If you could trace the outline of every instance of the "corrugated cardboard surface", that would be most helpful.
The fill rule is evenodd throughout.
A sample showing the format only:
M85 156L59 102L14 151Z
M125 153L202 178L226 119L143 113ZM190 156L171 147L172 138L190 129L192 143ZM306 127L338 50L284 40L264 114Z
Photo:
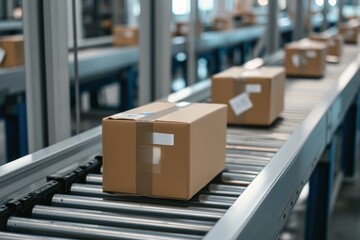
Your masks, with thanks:
M164 116L158 115L154 121L146 122L142 125L141 120L131 120L104 118L103 123L103 190L108 192L134 194L166 198L189 199L202 188L224 168L225 158L226 130L226 106L217 104L192 104L173 111L175 103L157 102L123 113L127 114L136 114L153 112L154 114L168 112ZM174 135L174 145L157 145L146 143L146 131ZM153 162L152 156L154 149L160 152L160 162ZM139 161L139 154L144 154L143 161ZM143 151L142 147L148 148L149 152Z
M14 36L0 37L0 48L2 48L5 52L5 56L4 60L0 63L0 67L11 67L20 66L24 64L24 55L23 36L21 35L18 35Z
M313 41L306 39L303 40L299 41L288 44L285 48L285 64L286 74L290 76L305 77L322 77L325 73L326 60L327 50L327 44L316 41ZM294 59L295 55L299 60L299 64L295 64ZM311 52L312 57L309 57Z
M261 93L250 93L249 96L254 108L252 108L238 116L237 117L229 105L228 108L228 123L232 124L251 125L271 125L273 122L283 110L284 106L285 73L284 68L278 67L265 67L254 70L249 70L239 67L233 67L212 77L212 101L215 103L229 104L230 99L244 92L247 84L261 85ZM256 72L256 74L252 74L252 72Z
M340 35L336 34L332 34L322 33L323 34L313 35L312 35L308 38L312 39L310 40L319 41L327 44L327 55L330 56L341 57L343 46L343 37Z
M113 29L113 44L116 46L126 46L137 45L139 40L139 31L137 27L124 26L118 25L120 26L115 26Z

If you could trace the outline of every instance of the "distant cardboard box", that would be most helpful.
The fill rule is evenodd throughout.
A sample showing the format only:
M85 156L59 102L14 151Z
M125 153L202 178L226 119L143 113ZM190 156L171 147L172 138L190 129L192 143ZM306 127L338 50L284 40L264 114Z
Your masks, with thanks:
M188 35L189 31L190 31L190 27L188 22L177 22L175 28L176 28L175 31L176 36L184 36ZM201 22L197 22L196 26L196 35L201 35L201 34L204 30L204 28Z
M325 32L318 34L313 34L309 36L310 40L319 41L327 44L327 56L330 57L335 57L339 59L341 58L343 46L343 38L341 35L333 33Z
M281 67L264 67L253 70L249 70L242 67L233 67L213 76L212 79L212 86L211 90L212 94L212 102L217 103L228 104L228 123L232 124L251 125L261 125L266 126L271 125L283 110L284 106L285 70Z
M107 192L131 194L163 198L170 198L188 200L224 169L225 163L226 128L226 106L220 104L190 103L180 103L156 102L135 109L108 117L103 119L102 128L103 139L102 143L103 149L103 190Z
M128 46L137 45L139 42L139 30L137 27L127 26L118 25L113 28L113 44L116 46Z
M322 43L317 41L312 41L308 39L304 39L299 41L290 43L285 46L285 63L286 73L288 76L303 77L313 77L318 78L322 77L325 73L326 61L327 51L327 47L326 43Z
M0 67L6 67L4 68L13 67L24 65L24 49L23 36L21 35L17 35L13 36L8 36L0 37Z
M213 25L212 27L214 31L223 31L230 30L234 28L233 20L230 16L228 17L215 17L213 21Z
M360 22L356 19L352 19L354 20L351 20L346 23L342 23L338 25L338 29L340 34L342 34L345 43L353 44L357 44L358 42L358 38L360 27Z

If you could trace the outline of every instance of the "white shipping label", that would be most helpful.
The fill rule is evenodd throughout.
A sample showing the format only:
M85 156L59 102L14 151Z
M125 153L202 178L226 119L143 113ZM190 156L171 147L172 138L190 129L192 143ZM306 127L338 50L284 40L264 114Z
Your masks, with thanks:
M174 144L174 134L170 134L160 133L154 132L153 135L153 144L156 145L160 145L173 146Z
M316 58L317 56L317 52L312 50L309 50L305 52L307 58Z
M248 93L261 93L261 85L259 84L247 84L245 87L245 91Z
M151 162L155 165L156 165L160 164L161 156L161 148L159 147L153 147L152 151L153 155L153 162Z
M232 109L236 116L238 116L243 113L247 111L253 107L253 105L249 97L248 93L245 92L245 93L240 94L237 96L231 99L230 99L229 103Z
M299 67L301 63L300 60L301 62L300 55L298 54L293 54L291 58L293 66L295 66L297 68Z
M0 64L3 62L5 57L6 53L4 49L0 47Z

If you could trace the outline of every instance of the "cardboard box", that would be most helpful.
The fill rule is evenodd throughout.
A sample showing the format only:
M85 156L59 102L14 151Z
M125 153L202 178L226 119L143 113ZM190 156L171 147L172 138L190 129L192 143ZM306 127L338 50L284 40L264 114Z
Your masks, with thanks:
M139 41L139 31L137 27L121 26L120 24L119 26L115 26L113 29L113 44L116 46L126 46L137 45Z
M176 31L176 36L186 36L188 34L189 30L189 23L187 22L177 22L175 28L176 26L175 33ZM199 21L196 25L196 35L200 35L204 30L203 25Z
M314 34L309 37L311 41L312 40L322 42L327 44L327 56L330 57L335 57L340 58L342 54L343 44L343 37L340 35L332 33L326 32L324 32L320 34Z
M218 104L193 103L181 103L155 102L132 110L103 119L102 127L103 139L103 190L107 192L132 194L164 198L189 199L224 169L225 161L226 129L226 106Z
M352 20L346 23L340 24L338 26L339 33L343 36L344 40L345 43L356 44L358 43L358 38L360 23L356 20L354 21Z
M257 23L257 19L255 14L253 12L249 11L243 12L236 12L233 16L234 21L235 23L235 27L239 27L243 25L253 25Z
M285 46L285 63L286 73L288 76L305 77L315 77L317 78L322 77L325 73L326 62L327 48L327 44L316 41L312 41L308 39L304 39L299 41L290 43Z
M212 27L214 31L222 31L229 30L233 29L233 19L230 17L215 17L213 21L213 25Z
M284 105L285 71L283 67L264 67L253 70L247 70L246 68L238 67L233 67L213 76L212 81L212 86L211 90L212 96L212 102L217 103L228 104L228 123L232 124L251 125L261 125L266 126L271 125L278 116L283 111Z
M13 67L24 65L24 53L23 36L21 35L17 35L15 36L11 36L1 37L0 40L0 67L6 67L4 68Z

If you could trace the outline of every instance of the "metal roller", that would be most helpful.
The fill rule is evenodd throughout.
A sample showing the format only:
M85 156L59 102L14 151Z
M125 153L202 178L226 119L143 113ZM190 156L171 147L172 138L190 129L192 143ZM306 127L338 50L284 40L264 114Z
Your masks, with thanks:
M144 203L139 203L120 201L109 200L100 198L55 194L52 200L53 206L70 207L75 208L115 212L120 213L134 213L144 215L160 216L202 220L208 220L212 221L217 220L224 214L226 210L222 209L218 209L198 207L192 207L186 206L182 207L176 206L168 206Z
M118 196L112 194L104 193L102 189L101 185L83 184L78 184L76 183L71 186L71 193L77 195L87 196L102 197L117 197L118 199ZM206 190L202 192L218 195L223 195L239 197L241 194L245 189L245 187L241 186L222 185L220 184L210 184L207 190ZM186 204L185 205L189 203L191 201L187 201L182 203ZM154 201L159 201L161 200L155 199L151 200ZM225 199L223 198L220 200L222 201Z
M248 184L257 176L253 174L231 173L233 172L222 172L220 175L220 179L226 183L227 183L230 181L232 182L230 183L241 182L241 186L242 185L247 183ZM86 180L89 184L90 182L93 184L102 185L102 180L103 182L102 175L98 174L89 174L86 179Z
M268 152L275 153L279 150L278 148L268 147L247 146L233 145L231 145L227 144L226 147L227 149L236 150L254 151L263 152Z
M33 219L17 217L10 217L7 223L7 230L26 233L36 232L39 234L43 234L52 236L69 237L73 237L83 239L122 239L141 240L145 239L162 240L167 240L172 239L176 240L185 239L201 239L201 236L158 232L153 231L129 229L112 227L89 224L48 220Z
M227 163L226 162L224 171L229 172L247 174L252 175L256 175L260 173L263 168L262 166L256 166L244 164L241 164Z
M94 223L94 219L96 219L96 224L117 227L142 228L142 229L149 230L172 232L204 235L211 229L215 222L196 221L181 219L160 218L140 216L125 214L116 214L107 212L91 210L78 209L46 206L36 205L32 211L32 217L36 218L52 220L65 221L84 223Z
M69 238L61 238L46 236L35 235L21 234L5 232L1 232L0 230L0 239L13 240L20 240L18 239L25 240L72 240Z

